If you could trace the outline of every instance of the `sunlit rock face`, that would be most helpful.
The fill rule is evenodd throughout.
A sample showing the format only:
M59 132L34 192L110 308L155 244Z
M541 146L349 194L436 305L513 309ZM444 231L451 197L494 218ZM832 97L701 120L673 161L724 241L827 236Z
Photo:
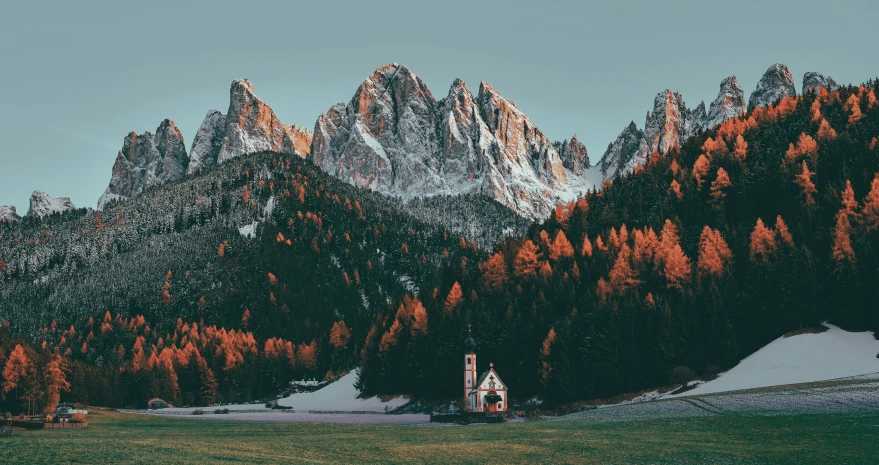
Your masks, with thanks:
M743 90L739 85L735 76L731 76L721 81L720 88L717 98L711 104L706 119L706 128L712 128L717 126L729 119L737 117L748 111Z
M580 175L584 174L586 170L590 168L590 163L586 148L577 138L575 134L570 140L566 140L562 142L557 142L553 144L561 160L564 167L576 175Z
M644 163L656 152L661 156L682 145L691 137L702 131L713 129L728 119L738 117L746 111L744 94L735 76L731 76L720 82L720 89L716 98L711 104L707 112L703 101L693 109L688 109L682 95L667 89L657 94L654 100L653 109L647 113L643 132L634 123L630 123L604 153L598 164L603 178L608 180L633 172L637 166Z
M181 179L185 176L189 160L182 135L174 122L166 119L162 121L154 134L147 132L142 134L130 133L125 137L122 148L118 153L112 171L110 183L98 202L97 208L101 211L110 201L133 197L152 187Z
M613 142L609 144L600 161L598 166L604 179L613 179L620 175L633 171L635 167L643 161L636 159L643 133L634 122L630 123Z
M776 103L783 98L789 96L796 96L796 91L792 76L787 66L780 64L775 64L769 67L758 82L756 87L749 99L749 108L764 107Z
M838 84L829 76L825 76L817 72L806 72L803 77L802 90L802 94L806 95L811 92L816 92L822 87L830 91L832 91L838 88Z
M584 171L589 166L584 147L578 142L565 143L570 169L564 165L556 147L513 102L504 98L485 81L480 84L479 92L474 96L460 78L453 82L445 98L437 101L420 79L405 66L395 63L378 69L360 85L352 99L346 104L337 104L319 117L315 125L312 152L313 161L326 172L347 182L404 199L443 194L477 193L491 197L526 217L540 219L547 217L560 198L570 198L592 186L574 174L574 170Z
M16 222L20 220L20 216L18 216L16 211L16 207L12 206L7 206L3 205L5 206L0 206L0 223L12 223Z
M31 196L29 202L29 210L27 214L29 216L40 218L56 213L63 213L75 209L74 205L68 197L61 197L55 198L41 191L34 191Z
M212 110L207 113L193 141L190 151L190 161L187 173L191 174L200 170L246 154L264 151L270 151L307 157L311 146L311 134L309 130L281 123L274 111L254 94L253 85L246 79L234 80L230 89L230 105L225 115L216 110Z

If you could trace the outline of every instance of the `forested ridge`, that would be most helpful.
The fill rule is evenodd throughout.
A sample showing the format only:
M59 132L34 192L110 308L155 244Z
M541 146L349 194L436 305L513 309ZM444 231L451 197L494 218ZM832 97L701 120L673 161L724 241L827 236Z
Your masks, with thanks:
M430 398L457 398L460 394L461 341L472 324L480 366L493 362L516 399L540 395L551 404L618 394L711 374L728 367L783 333L829 320L846 328L879 330L879 314L872 303L879 290L875 245L879 236L879 110L876 81L865 85L785 99L772 107L755 109L689 141L666 156L653 155L646 165L571 204L561 204L547 222L533 225L523 238L501 240L492 250L413 218L392 200L336 181L297 158L261 153L216 168L202 176L161 188L93 214L82 210L40 221L32 219L0 227L0 348L6 408L22 405L28 381L41 393L42 407L51 404L50 391L78 399L102 398L110 405L136 405L155 395L197 403L269 397L297 377L325 378L361 365L360 387L367 393L407 393ZM70 390L51 387L60 372ZM486 216L503 217L490 204Z

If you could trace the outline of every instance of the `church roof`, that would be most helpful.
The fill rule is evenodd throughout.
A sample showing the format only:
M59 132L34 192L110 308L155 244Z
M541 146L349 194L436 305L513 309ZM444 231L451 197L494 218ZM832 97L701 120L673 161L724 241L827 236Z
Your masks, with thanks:
M504 387L500 389L506 389L506 385L502 382L497 374L492 367L487 371L483 372L480 376L478 380L475 384L473 389L470 391L471 393L477 391L478 389L489 375L493 373L497 381Z

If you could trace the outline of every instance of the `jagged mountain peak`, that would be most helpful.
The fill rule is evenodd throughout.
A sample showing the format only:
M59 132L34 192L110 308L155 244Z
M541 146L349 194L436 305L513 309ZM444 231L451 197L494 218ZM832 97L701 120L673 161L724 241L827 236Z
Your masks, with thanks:
M585 145L578 140L575 133L570 140L566 140L562 142L557 142L552 144L558 153L564 167L576 175L582 175L590 166L590 162Z
M459 78L453 82L446 97L437 101L419 78L403 65L393 64L377 69L361 84L348 104L335 105L317 119L314 133L313 160L326 172L350 183L406 199L436 195L481 194L494 199L523 215L533 218L545 218L554 207L558 196L570 194L566 170L555 147L511 101L503 97L488 82L482 81L476 98Z
M76 209L70 198L64 197L53 197L42 191L37 190L33 192L29 200L29 211L26 215L41 218L56 213L63 213Z
M617 176L631 171L638 162L634 161L640 147L640 143L643 136L643 132L638 127L634 121L631 121L614 141L609 144L598 165L604 179L611 179Z
M774 64L768 68L756 85L755 91L750 95L748 108L764 107L775 103L787 96L796 96L796 91L792 75L787 66L782 64Z
M226 115L216 110L208 111L193 141L190 151L190 162L187 174L192 174L197 171L249 153L268 151L298 155L304 158L310 153L312 134L308 129L283 124L272 109L255 95L253 84L247 79L236 79L231 84L229 93L230 101Z
M711 104L707 115L706 128L714 127L731 118L737 117L747 111L747 106L745 102L744 91L739 85L735 76L729 76L721 81L717 98Z
M21 217L17 213L15 206L8 206L4 205L0 207L0 223L13 223L19 221Z
M802 94L805 95L812 91L817 91L823 87L830 91L837 89L839 85L829 76L825 76L818 72L806 72L803 77L802 90Z
M133 197L154 186L181 179L185 176L189 162L183 137L173 121L165 119L159 125L154 134L148 131L141 134L132 131L124 138L122 148L118 153L112 171L110 183L98 201L97 210L102 210L110 201Z

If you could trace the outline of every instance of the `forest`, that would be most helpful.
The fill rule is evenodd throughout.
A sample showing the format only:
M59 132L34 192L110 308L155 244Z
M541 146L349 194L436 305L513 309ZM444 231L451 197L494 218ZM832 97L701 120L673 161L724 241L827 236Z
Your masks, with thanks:
M329 379L360 366L359 386L367 394L408 394L432 400L459 397L463 341L471 325L481 370L492 361L517 400L539 396L549 405L608 396L715 375L784 333L829 322L854 330L879 330L879 312L872 303L879 291L879 110L876 80L864 85L789 97L768 108L758 108L691 139L665 156L653 155L645 165L569 204L560 204L549 220L526 228L483 200L445 208L434 199L405 207L388 198L330 179L307 161L271 153L256 154L219 166L196 178L159 188L96 213L84 210L0 226L0 410L50 410L60 399L112 406L140 406L153 395L189 405L267 399L283 392L293 378ZM432 208L454 217L495 218L510 225L477 238L461 236L423 212ZM504 229L513 231L490 248L486 245Z

